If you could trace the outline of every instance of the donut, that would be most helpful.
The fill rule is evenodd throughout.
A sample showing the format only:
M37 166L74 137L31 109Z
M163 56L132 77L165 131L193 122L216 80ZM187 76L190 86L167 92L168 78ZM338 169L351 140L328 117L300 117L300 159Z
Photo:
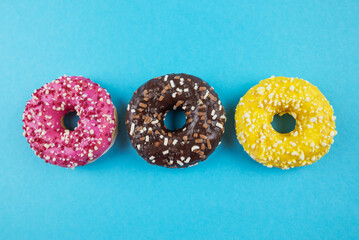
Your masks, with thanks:
M73 76L68 77L65 75L34 91L32 98L28 101L23 114L23 125L24 135L37 156L45 160L45 162L59 166L73 169L77 166L82 166L94 161L104 154L111 147L115 140L117 133L117 116L115 107L108 92L97 84L93 82L88 78ZM63 125L63 118L67 113L75 111L79 117L78 125L72 132Z
M235 120L237 136L245 151L256 161L268 167L276 167L284 169L308 165L314 163L328 152L332 143L335 142L333 138L337 133L335 129L335 118L333 109L326 98L318 89L306 80L296 78L276 77L272 77L261 81L258 85L251 88L240 100L237 106L235 116ZM279 133L273 129L271 123L275 114L283 115L288 113L297 121L294 130L288 133Z
M185 74L171 74L152 79L140 87L134 93L127 108L126 123L129 137L133 146L141 157L151 164L171 168L183 168L195 165L204 160L212 153L220 143L224 130L224 124L226 120L225 112L220 100L212 87L197 77ZM172 109L184 110L186 117L186 123L182 128L172 131L165 126L164 121L166 114Z

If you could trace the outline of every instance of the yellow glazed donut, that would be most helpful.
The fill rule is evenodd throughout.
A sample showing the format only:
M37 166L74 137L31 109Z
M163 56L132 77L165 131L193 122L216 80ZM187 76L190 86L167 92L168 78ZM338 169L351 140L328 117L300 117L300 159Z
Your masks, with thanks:
M334 141L333 137L337 134L335 127L335 116L333 116L333 109L326 98L318 89L306 80L296 78L276 77L272 77L261 81L258 85L253 87L241 98L236 110L235 116L237 137L239 141L243 146L245 151L256 161L268 167L276 167L284 169L307 165L314 163L329 151L331 145ZM294 130L288 133L278 133L271 125L274 115L278 114L282 115L287 113L294 117L296 121L296 125Z

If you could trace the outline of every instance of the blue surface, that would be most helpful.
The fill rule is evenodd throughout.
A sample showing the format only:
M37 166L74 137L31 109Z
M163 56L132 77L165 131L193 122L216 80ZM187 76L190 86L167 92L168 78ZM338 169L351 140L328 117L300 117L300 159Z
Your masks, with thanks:
M255 239L359 239L359 160L358 100L359 62L359 2L354 0L320 1L192 1L23 1L1 0L0 5L0 100L1 118L0 133L0 239ZM134 91L148 79L173 72L183 72L199 76L214 86L227 110L228 121L223 143L207 161L195 167L182 170L151 166L139 157L130 145L124 126L124 110ZM336 112L338 134L329 153L314 165L287 171L265 168L249 158L235 138L233 115L236 104L249 88L270 75L297 76L308 80L318 87L330 101ZM72 171L48 164L35 156L22 134L22 112L33 90L63 74L87 76L108 90L119 110L120 124L119 136L113 148L104 156L93 164Z

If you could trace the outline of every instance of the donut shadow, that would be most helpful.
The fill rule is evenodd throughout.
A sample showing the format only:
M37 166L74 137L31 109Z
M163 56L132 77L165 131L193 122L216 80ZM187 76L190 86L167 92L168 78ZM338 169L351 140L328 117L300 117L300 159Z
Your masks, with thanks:
M127 105L125 102L121 101L120 103L116 104L117 110L118 128L118 132L116 141L114 145L115 148L120 151L123 150L127 150L130 148L129 137L128 139L127 128L125 122L126 115L127 111Z
M235 117L235 112L236 104L233 102L229 103L231 104L226 105L225 109L226 111L226 116L227 120L225 124L225 131L223 135L223 140L222 140L224 145L231 148L238 144L238 141L236 135L235 122L234 115Z

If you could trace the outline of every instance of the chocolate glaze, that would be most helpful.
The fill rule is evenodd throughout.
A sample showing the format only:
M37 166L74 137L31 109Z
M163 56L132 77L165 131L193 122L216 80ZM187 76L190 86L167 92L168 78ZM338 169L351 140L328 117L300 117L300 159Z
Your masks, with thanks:
M139 155L151 164L163 166L171 168L182 168L194 165L201 161L206 160L219 144L224 132L224 124L226 120L224 109L217 95L212 88L208 84L197 77L185 74L171 74L152 79L140 87L134 94L127 108L126 123L129 136L132 144ZM182 109L186 115L186 123L182 128L171 132L164 124L164 119L167 112L172 109Z

